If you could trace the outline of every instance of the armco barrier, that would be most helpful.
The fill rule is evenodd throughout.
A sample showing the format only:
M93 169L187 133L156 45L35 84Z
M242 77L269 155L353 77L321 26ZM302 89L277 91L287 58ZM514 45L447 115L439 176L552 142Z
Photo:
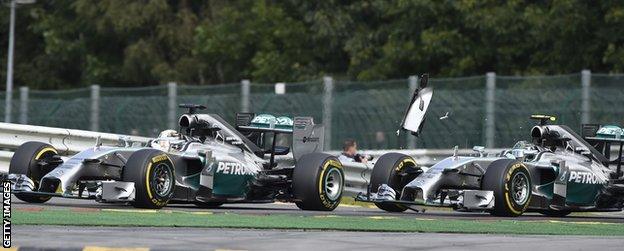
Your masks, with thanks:
M148 142L151 138L104 133L79 130L58 128L17 124L7 123L0 123L0 153L0 171L7 172L10 161L14 150L24 143L30 141L38 141L48 143L58 149L61 155L69 155L86 149L95 145L98 138L103 145L117 145L120 143L126 143L130 144L139 143L144 144Z
M12 157L13 153L12 151L0 151L0 173L7 172L11 157Z
M103 145L115 145L123 141L130 143L147 143L151 138L97 132L49 127L6 123L0 123L0 148L11 149L12 151L27 141L35 141L46 142L52 145L64 155L78 152L94 146L98 137Z

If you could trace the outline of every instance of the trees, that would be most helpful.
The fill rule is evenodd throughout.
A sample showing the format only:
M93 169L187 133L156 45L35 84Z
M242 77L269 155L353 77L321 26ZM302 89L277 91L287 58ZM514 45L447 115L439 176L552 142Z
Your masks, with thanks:
M105 85L152 85L168 81L176 81L194 83L201 82L200 62L192 55L195 28L204 10L204 5L198 5L191 1L181 1L169 2L164 0L138 1L110 0L100 1L79 0L75 1L44 1L29 9L20 10L21 14L18 23L22 24L22 31L27 36L19 36L17 50L22 53L33 52L25 56L16 57L17 82L37 88L59 88L97 83Z
M216 76L212 78L218 82L228 82L237 81L243 78L251 78L257 81L274 81L278 79L285 81L292 81L305 77L313 77L317 70L314 51L315 45L311 43L311 37L304 22L296 19L285 9L276 4L271 4L266 1L258 1L248 0L225 6L220 9L218 13L214 13L212 19L207 20L197 28L197 37L196 52L208 66L208 70Z
M105 0L99 1L77 0L73 1L44 1L18 10L15 77L16 85L25 85L40 89L75 87L97 83L103 85L151 85L172 81L190 84L207 84L233 82L247 77L257 82L298 81L330 74L337 77L363 80L404 77L419 72L429 72L434 76L457 76L481 74L490 70L505 75L526 74L552 74L576 72L586 67L596 72L624 72L624 4L620 1L593 2L569 0L551 1L494 1L366 0L356 1L342 0L312 1L298 0L270 1L238 0L234 1L198 0L153 0L139 1ZM7 40L2 39L0 54L0 77L5 78ZM0 12L0 27L8 27L8 10L4 7ZM8 28L0 30L3 39L7 36Z

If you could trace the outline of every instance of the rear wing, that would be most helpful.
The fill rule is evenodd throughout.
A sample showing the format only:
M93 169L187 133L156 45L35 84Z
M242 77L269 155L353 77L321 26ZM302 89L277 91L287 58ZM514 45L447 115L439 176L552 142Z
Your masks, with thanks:
M608 162L607 164L613 164L617 165L616 171L613 178L616 179L622 177L622 166L623 158L622 160L624 144L624 129L617 126L610 125L590 124L582 124L581 136L597 150L607 158ZM611 146L617 146L618 148L617 158L611 160Z
M295 117L294 121L293 134L292 150L294 159L296 161L302 156L309 153L315 152L319 152L323 150L324 142L324 126L320 124L314 124L313 117Z
M291 118L283 116L278 117L268 114L263 114L257 115L254 113L236 113L236 127L239 131L252 132L271 132L291 134L293 133L293 121Z
M296 117L293 119L286 117L276 117L272 115L264 114L257 115L253 113L236 113L236 129L247 135L250 140L254 141L262 140L257 136L266 133L273 133L273 142L275 142L275 134L292 134L292 149L293 157L296 161L302 156L309 153L322 151L324 143L324 127L320 124L315 124L312 117ZM271 152L275 152L275 144L273 144Z

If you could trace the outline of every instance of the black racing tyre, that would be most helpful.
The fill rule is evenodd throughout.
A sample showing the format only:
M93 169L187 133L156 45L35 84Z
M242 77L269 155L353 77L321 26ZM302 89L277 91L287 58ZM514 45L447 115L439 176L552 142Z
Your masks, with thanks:
M145 208L158 209L164 207L169 201L173 195L175 183L175 169L172 162L165 152L154 149L142 149L133 153L128 159L122 175L124 181L130 182L134 182L135 186L135 200L131 203L134 207L141 208Z
M31 141L23 144L15 151L13 156L11 159L9 167L9 173L14 174L23 174L30 178L33 182L37 190L41 178L54 169L55 166L51 166L45 167L38 164L41 161L46 161L46 159L51 159L56 155L58 155L58 151L51 145L44 143ZM20 194L19 193L14 195L20 200L31 203L43 203L47 201L52 197L48 196L44 196Z
M483 190L493 191L495 199L494 209L489 212L496 216L509 216L514 217L522 215L526 210L530 202L532 192L530 174L528 168L522 163L512 159L501 159L493 162L489 165L483 178L481 184Z
M540 214L551 217L564 217L570 214L572 212L570 211L564 210L560 211L552 210L542 210L544 211L539 211Z
M322 153L311 153L303 156L296 163L293 173L292 185L294 198L295 198L297 207L304 210L331 211L335 209L340 203L344 185L344 174L342 165L338 159L334 156Z
M403 188L409 181L405 181L399 174L405 168L409 166L416 167L416 163L413 158L407 155L398 153L386 153L380 157L375 164L372 171L370 183L371 189L371 193L376 193L381 184L386 184L396 191L396 199L400 199L400 194ZM397 204L375 203L376 206L381 209L390 212L402 212L408 209L407 207Z
M194 203L197 207L202 208L208 209L217 208L224 204L225 203L219 202L196 202Z

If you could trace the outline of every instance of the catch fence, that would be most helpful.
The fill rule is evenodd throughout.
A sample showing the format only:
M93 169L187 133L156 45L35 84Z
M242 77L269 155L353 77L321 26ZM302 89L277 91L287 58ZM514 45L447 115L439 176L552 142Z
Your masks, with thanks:
M21 89L13 97L11 120L18 123L156 137L159 131L176 126L178 115L184 111L176 106L180 103L194 103L207 105L206 112L218 114L233 123L235 112L243 111L291 116L313 116L316 122L326 125L326 150L339 150L344 139L352 138L357 140L360 148L369 149L430 148L436 149L454 147L469 148L476 144L491 147L504 147L529 137L530 127L536 123L527 118L535 113L556 115L560 123L578 129L582 123L624 124L624 75L596 74L585 71L577 74L520 77L501 76L491 73L481 76L453 78L431 78L429 83L434 89L434 95L421 136L417 139L405 133L397 136L396 132L403 112L418 81L416 77L402 79L378 81L346 81L329 78L295 83L262 84L244 80L239 83L203 86L183 85L172 83L147 87L112 88L95 85L78 89L48 91ZM5 93L0 93L1 100L4 104ZM0 113L4 114L5 109L1 106Z

